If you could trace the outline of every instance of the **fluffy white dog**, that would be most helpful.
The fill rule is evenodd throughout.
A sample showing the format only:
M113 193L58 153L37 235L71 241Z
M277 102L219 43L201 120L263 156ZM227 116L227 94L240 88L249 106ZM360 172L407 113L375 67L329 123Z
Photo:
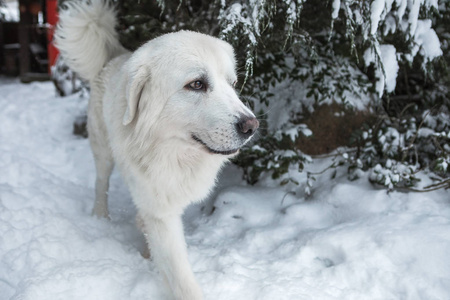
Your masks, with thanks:
M202 292L195 279L188 260L181 216L186 205L205 198L215 183L217 173L223 164L239 150L253 135L259 124L253 113L239 100L234 88L236 80L234 51L228 43L207 35L186 31L182 31L161 36L148 42L132 53L123 48L117 38L115 9L103 0L66 2L61 14L55 37L57 46L70 67L90 82L91 92L88 114L88 133L97 168L96 197L93 213L100 217L108 217L107 196L110 175L116 163L129 188L138 212L138 218L146 237L154 261L164 277L176 299L202 299Z

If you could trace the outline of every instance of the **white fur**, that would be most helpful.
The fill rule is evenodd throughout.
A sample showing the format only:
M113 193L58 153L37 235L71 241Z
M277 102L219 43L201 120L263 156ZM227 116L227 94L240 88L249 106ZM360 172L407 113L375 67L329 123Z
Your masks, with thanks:
M82 77L88 80L92 80L102 69L106 63L114 57L127 51L120 44L117 37L118 35L115 29L117 24L115 11L113 5L101 0L87 1L65 2L63 8L59 13L59 22L55 36L55 43L71 68L72 68Z
M90 80L91 92L88 114L88 132L97 170L96 189L96 201L92 212L99 217L108 217L107 196L109 178L115 162L129 188L138 212L139 223L146 234L152 256L176 299L191 300L202 299L202 293L194 277L188 259L181 218L184 208L189 204L206 197L215 183L217 173L223 164L251 137L239 135L236 123L242 117L255 119L253 114L238 98L232 85L236 81L234 51L227 43L212 37L194 32L182 31L165 35L148 42L133 53L126 53L117 40L117 34L113 29L116 23L114 9L102 0L87 1L70 2L60 15L61 20L56 33L57 43L70 66L83 77ZM188 84L200 79L209 83L205 91L196 91L188 88Z

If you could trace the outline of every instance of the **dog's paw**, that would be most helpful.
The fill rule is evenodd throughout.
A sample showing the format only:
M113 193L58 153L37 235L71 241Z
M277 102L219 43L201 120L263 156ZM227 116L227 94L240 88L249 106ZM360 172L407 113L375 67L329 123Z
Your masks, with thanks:
M99 207L94 207L93 212L92 210L92 215L98 218L103 219L111 220L108 210L100 209L97 208Z
M142 257L146 259L150 259L151 257L151 253L147 245L142 251L140 251Z

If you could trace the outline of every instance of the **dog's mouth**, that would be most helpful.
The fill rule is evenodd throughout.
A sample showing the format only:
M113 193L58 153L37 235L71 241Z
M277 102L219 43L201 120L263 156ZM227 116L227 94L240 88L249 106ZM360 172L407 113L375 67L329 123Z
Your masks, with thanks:
M205 147L208 151L209 152L213 154L230 155L237 153L239 150L239 148L230 150L219 150L213 149L206 144L206 143L196 136L197 135L192 134L192 139L194 140Z

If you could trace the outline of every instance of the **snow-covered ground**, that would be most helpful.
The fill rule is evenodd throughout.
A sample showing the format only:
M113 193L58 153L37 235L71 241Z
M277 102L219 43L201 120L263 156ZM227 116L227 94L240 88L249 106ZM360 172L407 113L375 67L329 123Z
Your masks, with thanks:
M219 188L205 204L189 208L185 217L185 231L191 263L207 299L223 300L338 299L401 299L450 300L450 192L443 190L427 193L387 193L371 186L365 178L350 183L342 175L330 180L325 174L315 186L312 197L307 199L288 193L280 187L246 186L240 179L240 171L230 166L222 174ZM143 237L134 224L135 211L126 188L117 173L113 174L110 193L111 205L111 221L96 219L90 215L94 192L94 166L87 140L72 135L73 120L85 110L87 100L76 95L58 99L51 83L22 84L17 81L0 78L0 299L31 300L81 299L85 300L166 299L167 295L153 263L140 255L144 247Z

